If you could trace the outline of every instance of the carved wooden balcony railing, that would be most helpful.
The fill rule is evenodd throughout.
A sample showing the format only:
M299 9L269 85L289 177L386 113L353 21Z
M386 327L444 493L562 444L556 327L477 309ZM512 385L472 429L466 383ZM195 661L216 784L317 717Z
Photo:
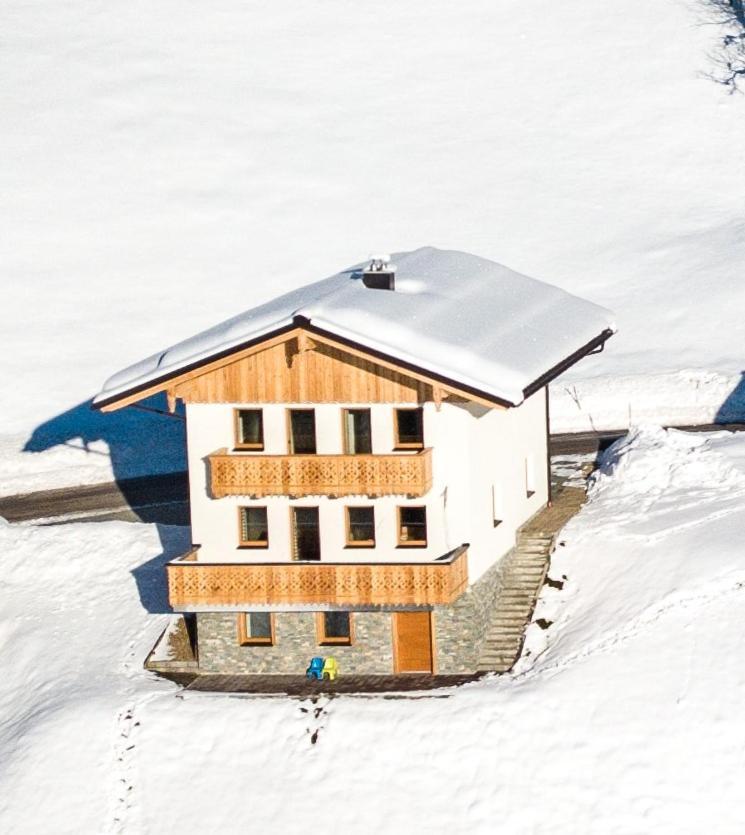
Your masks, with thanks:
M467 549L465 544L434 562L408 563L348 563L304 562L238 564L198 562L195 551L167 564L169 600L175 610L198 610L205 607L234 607L300 605L383 606L420 606L451 603L465 591L468 582Z
M209 456L209 475L211 495L216 498L232 495L255 496L289 495L296 496L323 495L345 496L354 495L394 495L423 496L432 486L432 451L428 448L414 454L352 455L268 455L228 454L224 449Z

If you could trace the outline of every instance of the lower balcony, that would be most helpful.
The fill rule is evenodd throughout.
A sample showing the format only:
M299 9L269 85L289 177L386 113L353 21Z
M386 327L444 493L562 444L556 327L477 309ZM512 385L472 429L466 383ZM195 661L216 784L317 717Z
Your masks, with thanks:
M328 495L338 496L365 495L369 496L394 495L423 496L432 486L432 450L428 448L416 453L360 455L295 455L231 454L223 449L208 456L210 492L215 499L230 496L256 496L291 495L295 496Z
M222 563L198 562L196 550L167 564L169 602L176 611L195 611L222 608L321 606L426 606L452 603L465 591L468 582L467 545L463 545L433 562L358 563L298 562L276 563Z

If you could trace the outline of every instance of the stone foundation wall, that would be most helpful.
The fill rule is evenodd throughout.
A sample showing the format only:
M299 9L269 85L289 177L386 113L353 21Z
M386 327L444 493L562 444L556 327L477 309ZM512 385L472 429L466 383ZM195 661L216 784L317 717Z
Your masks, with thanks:
M352 646L336 645L318 645L315 614L311 612L295 613L279 612L274 614L275 642L273 646L241 646L238 642L237 614L233 613L201 613L197 614L199 667L201 672L233 674L303 674L313 656L332 656L338 660L341 674L371 674L390 675L393 671L391 616L388 612L357 612L353 614L354 642Z
M504 555L472 586L452 605L434 607L434 620L436 671L441 674L466 674L476 672L484 638L502 583L502 572L508 555Z
M318 645L315 612L278 612L274 615L275 641L274 646L241 646L238 641L237 613L198 613L197 620L199 667L201 672L233 674L303 674L312 657L333 655L339 663L341 674L391 675L394 671L392 617L390 612L353 612L354 642L351 646L336 645L322 646ZM440 674L468 674L476 671L486 631L501 585L503 557L492 567L452 605L434 607L435 671Z

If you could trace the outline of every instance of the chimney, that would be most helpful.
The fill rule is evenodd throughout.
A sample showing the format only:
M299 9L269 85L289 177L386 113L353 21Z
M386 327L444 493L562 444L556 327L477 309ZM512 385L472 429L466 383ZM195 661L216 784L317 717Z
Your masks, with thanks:
M390 264L390 256L386 255L372 256L369 265L364 269L362 277L363 283L367 288L381 290L388 290L393 291L395 288L395 265Z

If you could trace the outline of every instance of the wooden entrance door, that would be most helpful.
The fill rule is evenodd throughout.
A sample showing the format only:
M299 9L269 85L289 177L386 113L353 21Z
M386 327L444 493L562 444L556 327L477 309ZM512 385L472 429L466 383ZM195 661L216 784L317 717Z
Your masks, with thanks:
M433 673L432 619L430 612L402 612L393 614L394 654L394 667L396 673Z

